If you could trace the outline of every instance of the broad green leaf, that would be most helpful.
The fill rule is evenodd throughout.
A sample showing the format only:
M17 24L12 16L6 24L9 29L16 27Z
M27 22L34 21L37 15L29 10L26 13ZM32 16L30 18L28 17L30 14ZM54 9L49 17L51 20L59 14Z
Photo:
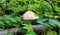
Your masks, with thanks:
M48 17L53 17L53 12L45 12L45 14L44 15Z
M58 20L54 19L49 19L49 24L52 26L56 27L56 26L60 27L60 22Z
M32 25L24 24L26 26L22 27L25 29L30 30L32 29Z
M42 24L46 21L47 21L47 18L39 18L37 21L37 23Z

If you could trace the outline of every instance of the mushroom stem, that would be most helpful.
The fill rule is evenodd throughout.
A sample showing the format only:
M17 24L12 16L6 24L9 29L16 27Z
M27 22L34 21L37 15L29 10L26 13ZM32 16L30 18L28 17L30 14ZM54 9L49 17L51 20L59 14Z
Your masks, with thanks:
M32 21L30 19L29 22L30 26L32 23Z

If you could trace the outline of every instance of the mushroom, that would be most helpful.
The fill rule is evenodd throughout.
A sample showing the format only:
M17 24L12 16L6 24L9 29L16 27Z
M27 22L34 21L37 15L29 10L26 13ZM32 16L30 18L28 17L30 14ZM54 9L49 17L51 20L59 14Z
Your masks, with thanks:
M30 24L32 19L33 20L40 18L38 17L40 16L37 16L34 12L30 11L26 11L28 12L25 12L22 16L24 20L29 20Z

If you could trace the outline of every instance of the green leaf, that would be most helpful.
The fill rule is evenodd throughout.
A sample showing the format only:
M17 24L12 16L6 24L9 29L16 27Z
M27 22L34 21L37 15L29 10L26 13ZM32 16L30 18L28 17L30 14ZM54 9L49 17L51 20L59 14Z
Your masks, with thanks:
M26 33L25 35L38 35L34 32L28 32L30 33Z
M14 18L11 18L11 17L7 15L3 17L5 18L3 19L8 20L14 22L15 22Z
M7 33L9 34L5 34L8 35L14 35L10 33Z
M3 20L1 16L0 15L0 20Z
M55 11L58 11L56 12L60 13L60 7L56 6L54 7Z
M0 26L5 24L4 23L4 22L0 21Z
M32 25L24 24L22 25L26 25L22 28L29 30L33 29L32 28Z
M47 35L57 35L57 32L53 31L49 31L48 33L47 31Z
M15 20L20 22L21 21L21 17L15 17Z
M47 21L47 18L42 18L40 17L37 21L37 23L42 24L46 21Z
M7 1L5 0L0 0L0 3L3 2Z
M58 20L54 19L49 19L49 24L52 26L56 27L56 26L60 27L60 22Z
M53 12L47 12L49 11L45 12L44 16L45 15L47 17L53 17Z

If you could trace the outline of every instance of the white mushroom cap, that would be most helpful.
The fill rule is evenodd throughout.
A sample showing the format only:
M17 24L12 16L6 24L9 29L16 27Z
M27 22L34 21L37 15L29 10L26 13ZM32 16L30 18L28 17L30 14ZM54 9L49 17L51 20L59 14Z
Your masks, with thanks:
M28 11L24 13L22 17L23 17L24 20L32 20L40 18L35 14L35 13L31 11Z

